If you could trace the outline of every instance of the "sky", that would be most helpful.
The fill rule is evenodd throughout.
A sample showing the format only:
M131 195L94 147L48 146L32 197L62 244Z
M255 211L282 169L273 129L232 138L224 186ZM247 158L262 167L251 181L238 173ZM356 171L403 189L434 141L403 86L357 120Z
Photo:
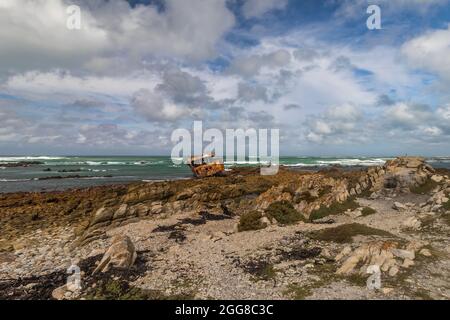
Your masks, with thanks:
M388 156L410 154L429 156L448 156L450 148L450 0L142 0L138 1L74 0L0 0L0 155L166 155L172 150L171 133L178 128L192 129L193 121L202 120L204 129L280 129L280 151L282 155L311 156ZM377 4L381 10L381 30L369 30L366 25L368 17L367 6ZM81 30L71 30L66 27L69 5L78 5L81 10Z

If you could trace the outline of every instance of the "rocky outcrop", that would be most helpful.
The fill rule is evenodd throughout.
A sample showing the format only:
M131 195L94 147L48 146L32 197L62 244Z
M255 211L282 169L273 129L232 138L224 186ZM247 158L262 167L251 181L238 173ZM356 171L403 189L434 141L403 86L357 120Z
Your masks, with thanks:
M415 254L415 250L420 249L421 244L413 243L409 244L405 249L399 249L400 243L393 241L375 241L366 243L353 250L351 247L345 247L334 259L339 263L343 262L336 272L338 274L347 275L356 272L361 274L365 274L370 266L376 266L382 272L386 272L391 276L395 276L399 272L400 268L408 268L414 264Z
M400 157L393 160L387 161L383 167L378 167L369 169L367 177L371 185L370 190L374 192L380 192L386 189L398 192L409 192L411 188L424 184L434 173L434 169L426 163L424 158L414 157Z

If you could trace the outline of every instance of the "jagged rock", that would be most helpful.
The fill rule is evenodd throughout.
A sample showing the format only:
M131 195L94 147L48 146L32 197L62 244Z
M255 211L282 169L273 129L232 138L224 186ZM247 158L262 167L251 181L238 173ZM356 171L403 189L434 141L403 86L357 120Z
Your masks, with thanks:
M373 265L377 265L382 268L385 263L392 264L393 255L390 251L398 245L398 244L394 242L384 241L377 241L373 242L365 243L351 253L341 266L336 272L338 274L349 274L354 271L355 267L362 264L362 267L360 267L360 272L364 273L368 266ZM343 251L341 254L345 252Z
M387 272L391 276L395 276L399 271L399 267L408 268L414 265L415 254L412 248L416 248L419 247L419 243L409 243L407 248L411 250L400 249L398 248L398 243L389 241L372 241L364 244L352 251L350 247L345 247L340 254L337 255L335 260L339 262L346 256L345 260L335 273L340 274L352 274L358 266L358 272L362 274L366 271L369 266L378 266L382 272ZM403 263L399 266L397 258L403 259Z
M433 175L434 169L427 164L423 158L411 157L400 157L393 160L387 161L381 170L376 173L373 171L368 171L369 178L372 183L372 191L380 191L384 189L395 190L401 192L409 192L409 188L415 186L422 184Z
M104 272L108 271L111 267L118 268L122 268L126 269L131 267L134 263L137 257L137 254L134 245L131 240L128 236L118 235L113 238L112 243L108 250L105 253L102 259L95 270L94 269L94 274L98 272Z
M402 267L406 268L410 268L409 267L414 265L414 261L410 259L405 259L402 265Z

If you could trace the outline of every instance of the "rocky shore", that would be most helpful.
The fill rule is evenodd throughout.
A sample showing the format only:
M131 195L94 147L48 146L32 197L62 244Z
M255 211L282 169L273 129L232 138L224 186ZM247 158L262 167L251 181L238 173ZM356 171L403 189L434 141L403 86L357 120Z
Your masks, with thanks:
M432 169L423 159L402 157L388 162L383 166L347 171L337 168L314 171L292 171L281 167L277 176L261 176L257 168L237 169L224 177L101 187L48 193L21 193L0 195L0 299L450 299L449 227L450 205L450 171ZM76 290L66 285L67 267L77 265L81 271L81 290ZM374 289L366 287L368 278L380 274L381 285Z

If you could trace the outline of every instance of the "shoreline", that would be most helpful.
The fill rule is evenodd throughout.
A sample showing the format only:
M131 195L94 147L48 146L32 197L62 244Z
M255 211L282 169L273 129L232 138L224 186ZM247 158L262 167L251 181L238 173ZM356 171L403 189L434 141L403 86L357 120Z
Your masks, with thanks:
M184 177L184 176L167 179L161 179L157 178L153 179L143 179L141 180L137 178L126 180L122 182L108 181L108 179L116 180L124 177L106 176L88 176L74 175L62 176L49 176L31 179L15 180L4 180L0 179L0 194L28 193L53 192L59 192L75 190L81 190L93 187L103 187L124 186L132 184L175 181L195 179L195 176ZM280 169L296 172L317 172L331 170L354 171L362 171L367 170L374 166L358 166L360 165L350 166L333 165L325 166L288 166L280 165ZM66 186L58 185L42 187L29 187L29 191L23 184L38 182L36 183L51 181L53 180L58 181L87 181L95 181L95 184L77 187L72 185ZM5 184L10 183L21 185L24 190L18 191L2 191L1 187L1 183ZM234 167L227 168L227 172L233 171L238 172L242 169L247 170L258 170L262 167L253 165L248 166Z

